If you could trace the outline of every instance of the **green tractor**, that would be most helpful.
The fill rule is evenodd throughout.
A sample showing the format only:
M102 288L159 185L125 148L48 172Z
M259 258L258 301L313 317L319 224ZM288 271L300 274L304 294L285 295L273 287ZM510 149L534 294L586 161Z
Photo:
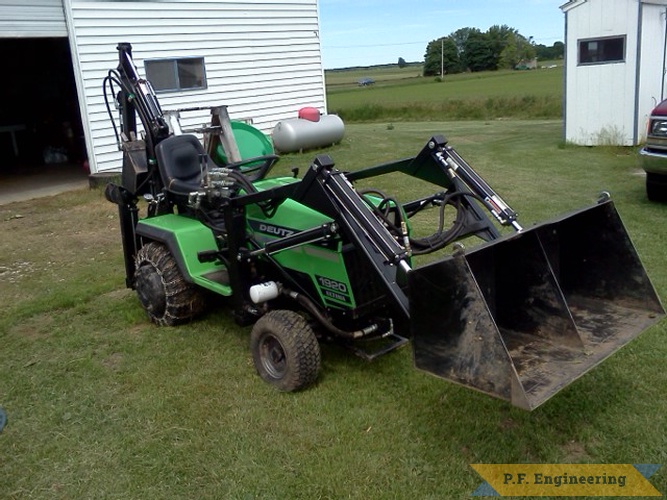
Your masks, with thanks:
M250 346L256 370L263 379L282 391L300 390L317 380L321 361L320 342L340 342L369 360L411 342L416 368L532 410L657 321L665 313L610 199L605 195L595 205L526 230L519 225L516 214L441 136L431 137L416 156L347 173L339 170L329 156L317 156L301 178L269 176L278 158L260 139L258 147L237 147L233 138L236 126L228 120L225 107L213 108L211 126L198 131L206 135L206 148L194 134L182 133L162 111L149 82L138 76L129 44L119 44L119 65L105 80L105 92L112 91L120 109L122 128L118 134L124 154L121 183L107 185L106 199L118 205L125 260L126 285L135 290L150 319L158 325L174 325L193 320L204 310L206 295L225 296L239 325L251 325ZM356 189L355 182L397 172L431 183L435 193L404 203L376 190ZM439 212L440 220L432 235L418 238L412 234L410 218L430 208ZM457 241L474 236L483 241L476 248L441 252ZM417 267L413 257L441 251L439 260ZM140 218L138 200L146 199L146 215ZM144 138L137 137L137 115L143 124ZM446 224L445 209L455 214L452 224ZM502 225L514 229L503 237Z

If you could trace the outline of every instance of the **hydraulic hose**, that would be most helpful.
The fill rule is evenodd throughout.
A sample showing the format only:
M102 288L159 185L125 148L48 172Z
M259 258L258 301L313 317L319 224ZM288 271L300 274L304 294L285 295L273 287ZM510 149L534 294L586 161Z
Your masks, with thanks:
M364 329L350 332L340 329L331 323L331 322L307 296L291 290L284 288L281 292L294 300L316 319L319 323L335 336L343 338L357 340L368 336L378 331L379 327L376 323Z
M103 80L103 95L107 112L110 119L117 143L120 148L121 138L112 112L108 94L115 95L113 84L115 83L122 88L122 84L118 75L112 69Z
M413 255L422 255L431 253L442 249L457 239L464 226L464 214L460 207L460 198L469 197L484 202L479 195L463 191L449 194L442 199L438 227L433 234L420 238L408 238ZM389 220L389 211L392 205L399 207L397 200L376 189L359 190L360 195L373 211L385 224L392 234L398 237L404 236L402 230ZM444 230L446 205L452 205L457 211L456 218L451 228ZM380 203L376 206L365 196L374 195L381 199ZM400 218L400 210L398 213Z

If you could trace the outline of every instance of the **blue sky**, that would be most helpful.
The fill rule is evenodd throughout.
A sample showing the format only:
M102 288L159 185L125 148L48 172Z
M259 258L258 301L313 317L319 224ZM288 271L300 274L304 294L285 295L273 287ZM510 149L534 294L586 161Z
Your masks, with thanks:
M397 62L400 56L409 62L422 60L428 42L450 34L460 28L473 27L485 31L492 25L507 25L518 30L522 35L534 37L535 43L550 46L556 41L564 41L564 16L559 7L567 0L327 0L319 0L320 30L323 64L326 69L358 65L362 66Z

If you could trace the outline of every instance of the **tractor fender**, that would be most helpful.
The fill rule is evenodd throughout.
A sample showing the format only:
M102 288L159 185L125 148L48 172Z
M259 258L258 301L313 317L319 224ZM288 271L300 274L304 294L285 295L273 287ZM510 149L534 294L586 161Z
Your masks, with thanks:
M142 246L151 241L159 242L165 245L174 258L181 273L186 281L192 283L193 281L188 272L184 257L180 249L175 235L172 231L143 224L141 222L137 224L136 235L141 238Z
M150 240L164 244L173 256L183 277L187 282L196 283L194 277L199 275L206 265L200 262L198 256L199 252L208 252L216 249L217 247L212 231L197 220L174 214L168 214L160 216L147 218L137 222L136 233L143 245Z

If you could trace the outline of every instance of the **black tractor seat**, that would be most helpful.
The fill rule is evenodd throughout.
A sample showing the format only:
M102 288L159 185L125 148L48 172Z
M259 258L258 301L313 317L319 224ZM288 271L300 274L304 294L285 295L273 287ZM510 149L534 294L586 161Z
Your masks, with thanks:
M189 134L171 136L160 142L155 149L159 170L165 187L168 192L178 195L186 195L201 188L202 175L205 167L206 154L202 145L196 136Z

